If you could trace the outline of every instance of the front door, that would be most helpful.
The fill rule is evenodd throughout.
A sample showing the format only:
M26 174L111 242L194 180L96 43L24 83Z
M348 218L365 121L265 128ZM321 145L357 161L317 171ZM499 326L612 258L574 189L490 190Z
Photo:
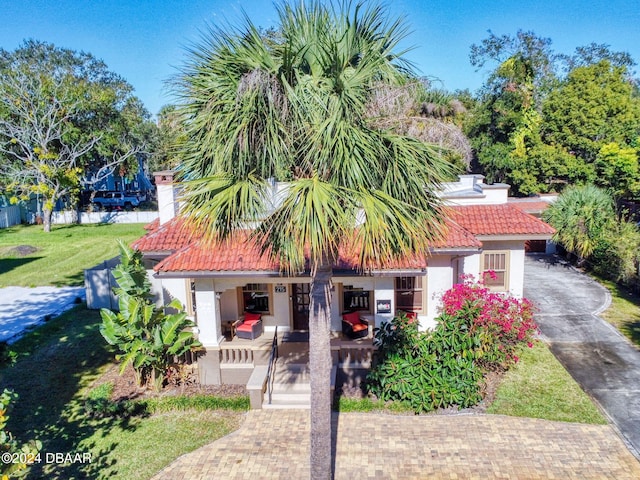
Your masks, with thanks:
M309 326L310 283L301 283L299 284L292 284L292 298L293 320L293 330L308 330Z

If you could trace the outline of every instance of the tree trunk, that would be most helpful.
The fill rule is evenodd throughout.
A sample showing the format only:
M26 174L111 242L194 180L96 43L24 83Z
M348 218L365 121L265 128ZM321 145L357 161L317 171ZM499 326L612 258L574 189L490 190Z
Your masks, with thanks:
M311 424L310 435L311 444L310 453L310 476L311 480L328 479L333 478L331 453L332 449L330 379L332 364L332 359L330 347L330 328L331 282L332 270L330 265L320 265L311 278L309 332L309 346L311 401L310 420Z
M50 232L51 230L52 213L52 209L48 209L47 207L43 208L43 231L46 232Z

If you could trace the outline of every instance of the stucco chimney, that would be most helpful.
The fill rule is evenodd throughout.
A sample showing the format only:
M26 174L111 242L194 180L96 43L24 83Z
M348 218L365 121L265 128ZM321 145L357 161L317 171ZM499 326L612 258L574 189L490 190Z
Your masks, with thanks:
M177 206L176 193L174 183L174 171L162 171L158 172L154 172L157 196L159 216L160 225L162 225L176 216L178 205Z

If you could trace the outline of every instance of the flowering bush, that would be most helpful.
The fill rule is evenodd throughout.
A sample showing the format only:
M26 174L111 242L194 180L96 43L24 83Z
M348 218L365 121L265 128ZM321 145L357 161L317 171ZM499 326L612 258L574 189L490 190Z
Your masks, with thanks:
M477 404L482 398L480 391L482 372L475 362L474 353L479 343L478 339L470 335L465 325L455 325L458 320L453 317L444 318L434 332L420 332L416 320L400 313L389 322L383 323L375 332L375 343L378 348L372 369L367 380L369 391L384 401L397 401L407 404L417 413L425 412L454 405L463 408Z
M474 280L472 276L463 276L462 283L457 284L442 295L442 302L441 313L465 320L472 331L477 331L481 339L479 361L486 370L507 369L512 364L518 361L516 353L518 348L523 345L531 347L538 329L533 319L534 307L528 299L518 299L509 294L491 292L488 288Z
M537 328L533 320L533 306L528 300L515 298L511 295L494 293L471 277L464 277L462 282L443 294L441 310L436 328L428 333L419 331L417 322L400 311L390 322L384 323L375 330L375 344L378 348L368 380L369 391L384 401L390 400L406 403L417 413L429 411L450 406L467 407L475 405L481 401L483 374L490 370L506 369L518 360L516 353L521 344L532 346Z

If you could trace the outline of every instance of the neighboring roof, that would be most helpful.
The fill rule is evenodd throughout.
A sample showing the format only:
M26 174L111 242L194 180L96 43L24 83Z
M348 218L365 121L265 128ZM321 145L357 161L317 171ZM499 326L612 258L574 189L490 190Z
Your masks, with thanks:
M258 247L243 236L217 245L210 245L201 240L199 236L186 228L182 220L175 218L165 224L151 231L132 245L147 254L162 254L168 256L153 268L159 273L214 272L279 272L281 265L269 258L268 251L262 256ZM449 207L449 218L445 221L446 235L444 239L434 243L431 248L432 253L455 251L479 251L482 247L481 240L496 237L508 239L524 237L534 239L549 237L555 232L549 225L507 204L499 205L478 205ZM358 270L359 252L357 248L348 249L342 248L335 266L335 270ZM391 262L383 266L385 270L408 270L427 268L427 257L418 255L412 258Z
M527 236L532 239L540 237L550 237L556 232L550 225L518 209L510 204L502 204L498 205L471 205L450 207L452 220L466 230L477 236L482 240L482 236L503 237L514 237Z
M550 203L546 201L542 200L538 198L532 199L510 199L509 204L518 209L526 213L534 215L539 215L545 210L549 207Z

